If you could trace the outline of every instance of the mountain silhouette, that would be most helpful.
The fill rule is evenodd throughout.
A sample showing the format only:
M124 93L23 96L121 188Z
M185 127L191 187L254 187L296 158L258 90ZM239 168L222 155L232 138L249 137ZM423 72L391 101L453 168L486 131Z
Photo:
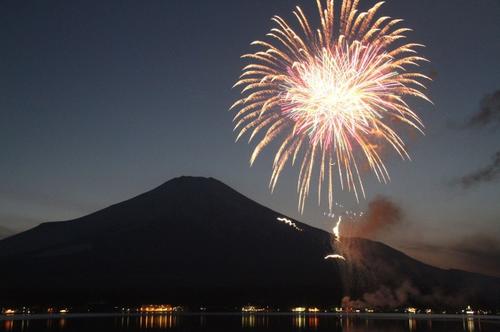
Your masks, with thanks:
M0 240L10 236L14 234L16 233L10 229L3 226L0 226Z
M341 239L342 251L348 260L324 260L325 256L333 252L331 234L282 215L251 200L219 181L211 178L179 177L136 197L75 220L47 223L0 241L0 303L83 303L87 302L128 303L165 302L193 305L240 305L248 302L278 305L310 304L337 305L345 295L367 302L371 294L387 292L399 303L381 303L380 306L403 305L410 303L439 303L458 307L468 303L497 306L500 298L500 279L461 271L439 269L419 262L384 244L362 239Z

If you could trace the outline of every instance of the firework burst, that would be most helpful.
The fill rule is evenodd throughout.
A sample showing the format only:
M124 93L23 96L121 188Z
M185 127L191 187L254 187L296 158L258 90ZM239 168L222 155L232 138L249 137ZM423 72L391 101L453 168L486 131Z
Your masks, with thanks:
M250 61L235 86L242 88L242 97L230 108L236 110L235 129L238 133L237 140L248 133L250 142L257 137L261 137L251 156L251 165L265 147L274 141L278 142L269 186L273 191L286 163L300 163L298 182L299 210L303 212L305 201L309 194L312 176L318 175L318 199L321 203L322 185L327 188L329 209L333 208L334 181L338 181L341 188L354 193L357 199L365 194L361 173L361 165L368 165L380 182L388 183L390 177L381 155L381 147L390 146L404 159L410 159L403 140L396 131L395 125L402 123L423 133L424 126L418 115L412 111L406 101L407 97L411 96L430 101L423 92L425 88L423 82L430 79L416 70L420 62L428 61L417 54L416 49L424 45L402 42L409 29L398 26L403 20L386 17L378 17L377 13L383 2L378 3L366 12L358 12L358 0L344 0L338 9L334 4L334 0L317 0L320 22L319 28L314 28L299 6L293 13L298 21L296 29L279 16L273 16L275 27L267 34L269 41L256 41L251 44L259 48L255 53L242 56Z

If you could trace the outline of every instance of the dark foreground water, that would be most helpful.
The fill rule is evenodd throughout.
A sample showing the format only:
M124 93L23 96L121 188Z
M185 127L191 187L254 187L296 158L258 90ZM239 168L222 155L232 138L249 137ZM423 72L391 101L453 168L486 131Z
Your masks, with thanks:
M401 332L405 331L414 332L426 331L439 332L446 331L487 332L500 331L500 320L485 317L480 319L476 319L464 317L446 318L427 316L420 318L406 316L392 317L374 315L367 317L342 317L331 315L275 315L207 314L203 315L193 314L184 314L178 315L166 314L168 315L140 316L92 317L81 317L67 316L63 318L11 319L0 319L0 331L31 332L54 332L58 331L103 332L124 331L128 332L147 331L194 332L288 332L314 331L321 332Z

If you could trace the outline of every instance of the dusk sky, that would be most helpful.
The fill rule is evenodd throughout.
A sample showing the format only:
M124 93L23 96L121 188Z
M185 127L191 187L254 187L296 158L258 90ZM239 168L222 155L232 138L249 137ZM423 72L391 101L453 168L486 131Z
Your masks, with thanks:
M297 168L287 167L273 195L268 188L274 149L265 150L254 166L249 168L250 147L245 140L235 143L230 105L239 97L239 90L231 88L245 63L239 56L252 50L250 43L263 37L272 28L271 15L278 14L293 21L291 12L298 3L309 15L316 15L315 1L309 0L125 1L1 1L0 6L0 142L2 149L0 164L0 226L22 231L43 222L72 219L140 194L178 176L193 175L217 178L249 197L279 212L323 229L331 229L334 221L326 216L327 206L318 207L313 194L302 215L298 214L296 188ZM389 0L381 10L382 15L404 18L406 25L414 29L410 39L428 46L421 53L432 61L422 69L435 80L429 86L429 94L435 105L411 99L411 104L422 117L426 126L426 136L406 135L412 161L403 161L393 154L385 156L392 180L388 185L378 183L370 173L365 174L367 196L358 207L352 195L337 192L336 201L352 210L363 211L376 196L385 196L402 210L403 221L377 238L420 259L446 267L461 267L500 275L500 267L492 262L500 258L500 155L500 84L500 0L438 0L398 1ZM363 1L361 6L365 9L375 1Z

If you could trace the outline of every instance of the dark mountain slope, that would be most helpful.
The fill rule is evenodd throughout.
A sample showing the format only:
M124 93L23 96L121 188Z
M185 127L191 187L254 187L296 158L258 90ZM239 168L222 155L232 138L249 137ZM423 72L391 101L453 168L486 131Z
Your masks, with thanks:
M491 303L499 299L500 280L457 271L445 271L420 263L383 244L361 239L344 239L342 243L349 263L327 260L322 258L332 251L330 234L295 221L302 232L277 220L281 215L247 198L217 180L181 176L147 193L76 220L43 224L31 230L0 241L0 293L3 301L47 302L52 301L162 302L220 304L239 304L251 301L278 304L319 303L338 304L343 294L342 285L354 296L362 297L363 293L376 291L382 285L392 288L399 287L402 281L407 281L420 291L407 301L418 301L425 294L433 294L437 288L447 296L464 293L463 288L467 288L467 299Z

